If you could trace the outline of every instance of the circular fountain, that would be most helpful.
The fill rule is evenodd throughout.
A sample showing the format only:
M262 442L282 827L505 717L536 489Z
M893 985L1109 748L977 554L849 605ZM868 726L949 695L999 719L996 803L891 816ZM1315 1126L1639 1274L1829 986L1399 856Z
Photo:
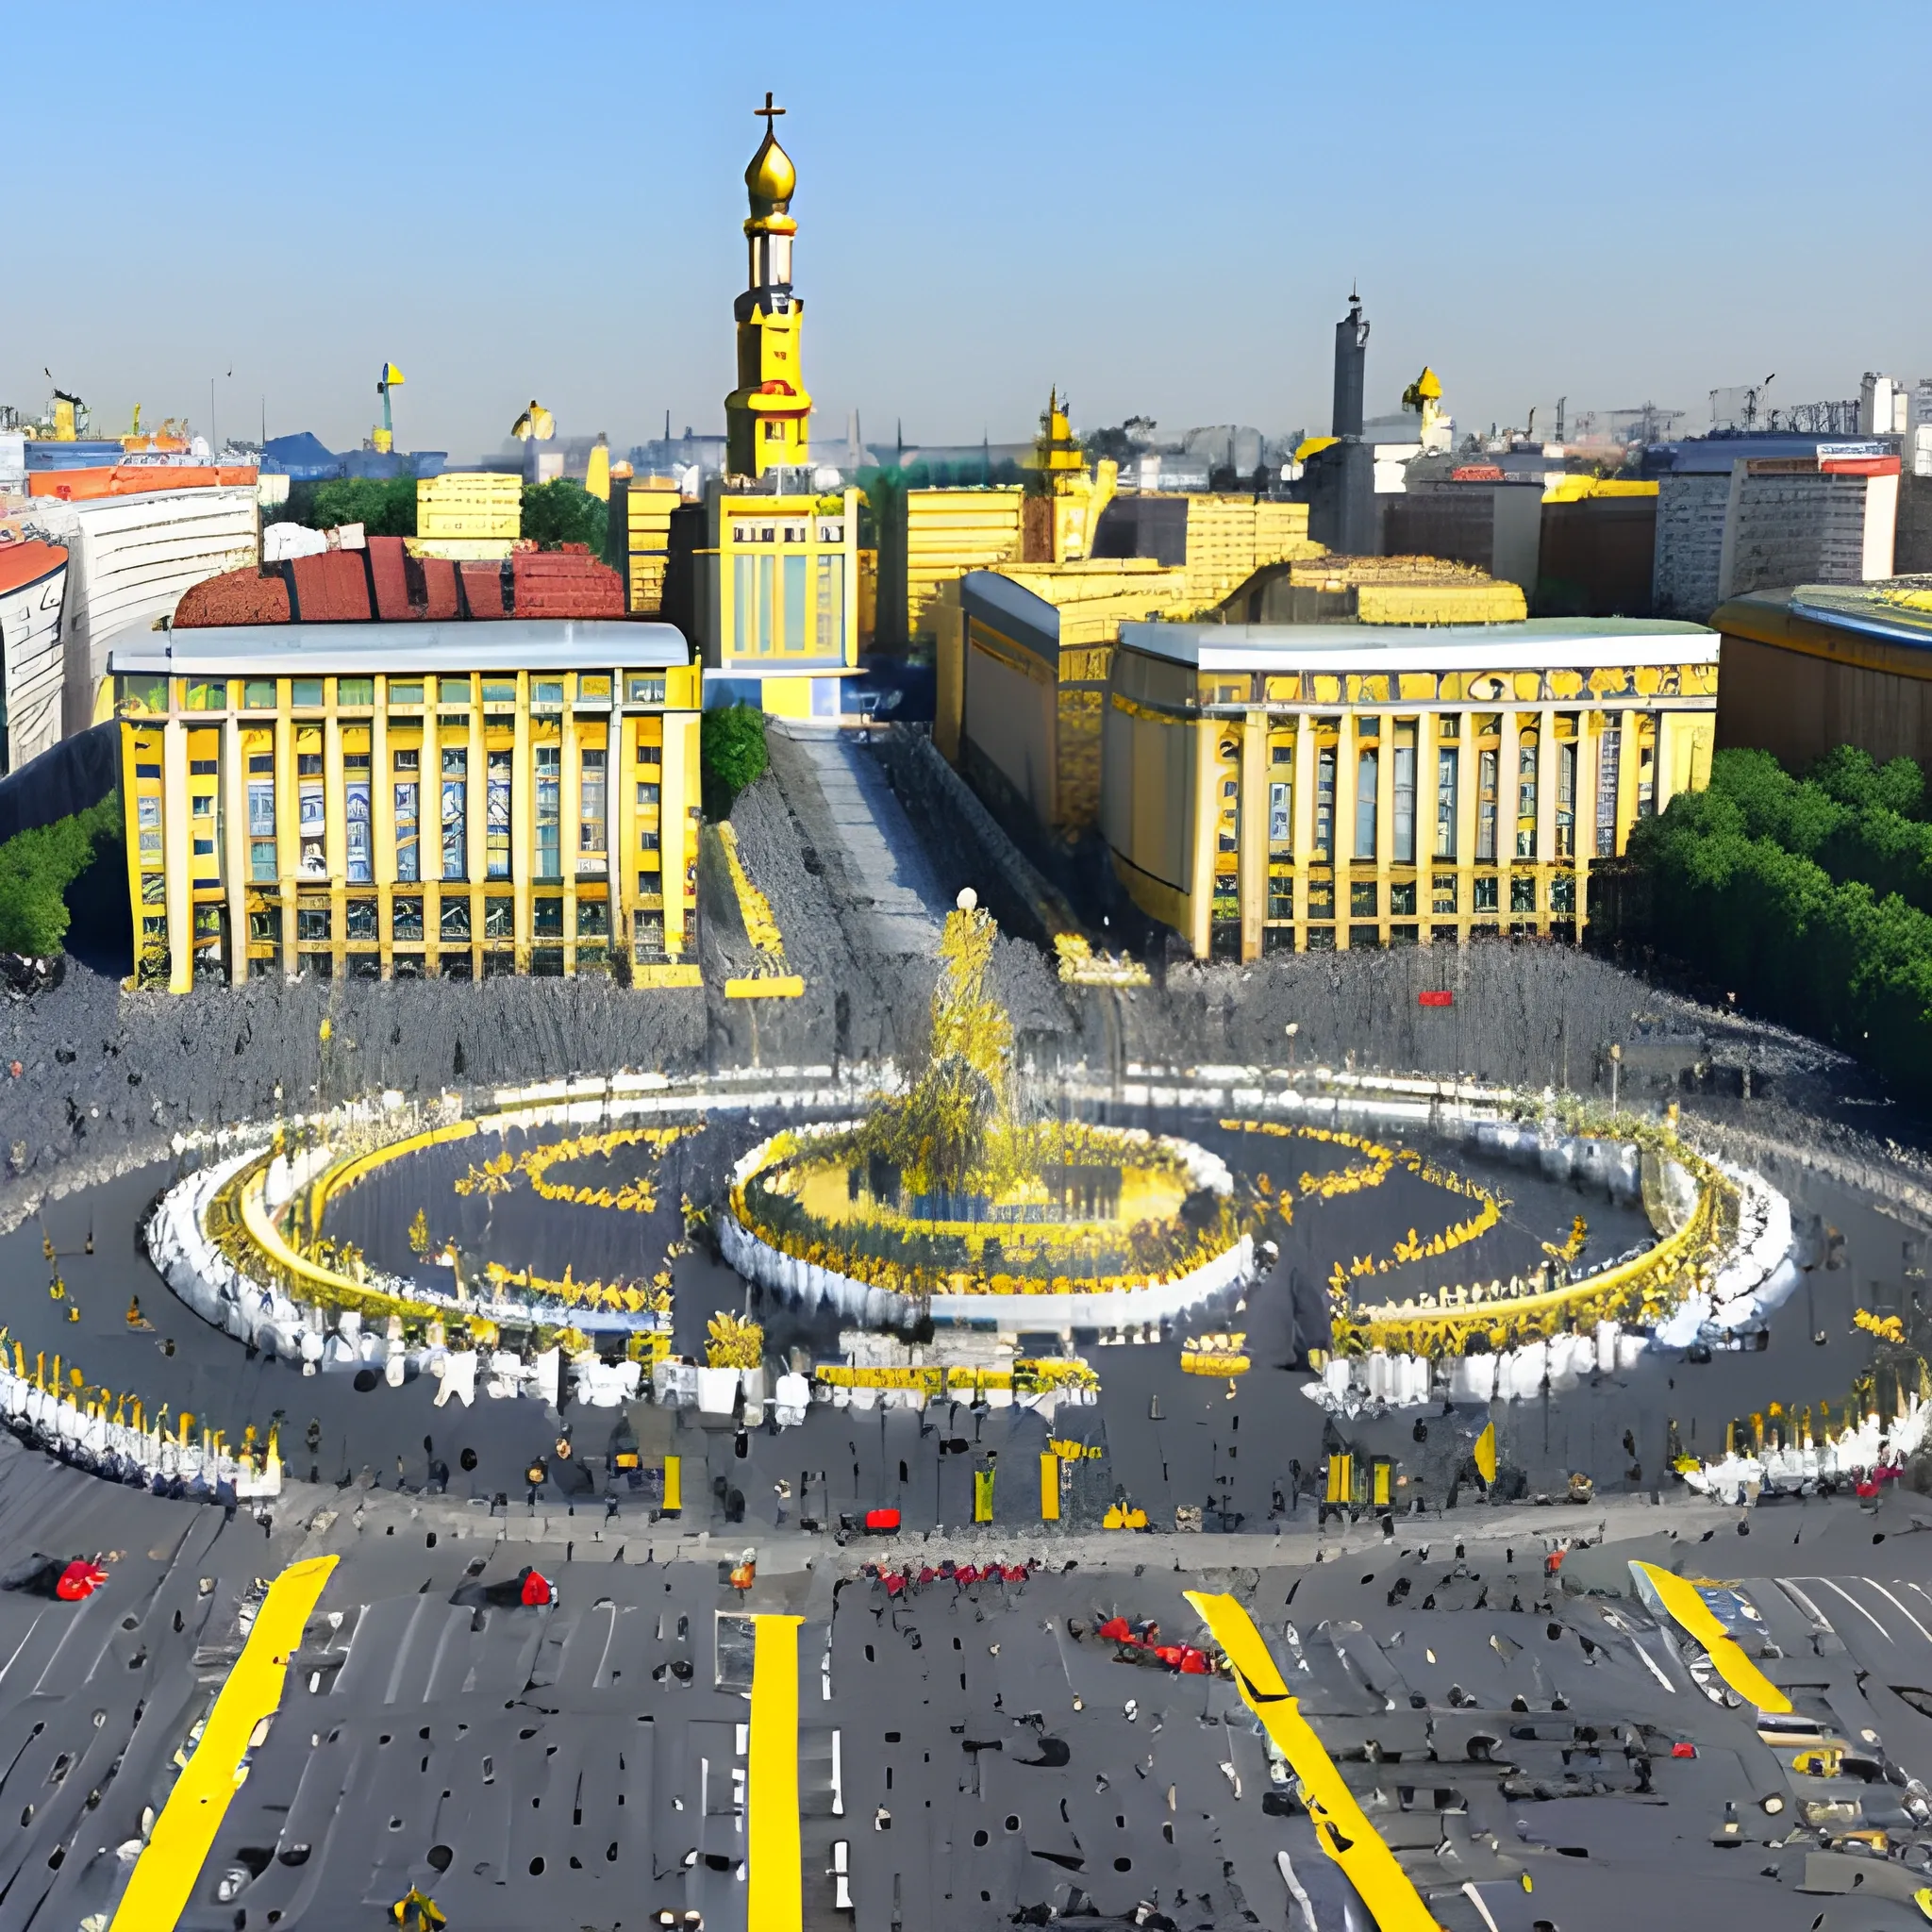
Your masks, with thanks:
M1015 1100L1009 1020L988 986L996 928L969 889L944 924L928 1055L918 1077L862 1119L823 1124L774 1134L736 1162L719 1240L738 1271L790 1302L833 1305L845 1319L870 1328L932 1324L1043 1330L1154 1325L1241 1283L1253 1269L1254 1239L1235 1203L1233 1174L1222 1158L1187 1140L1069 1119L1024 1119Z

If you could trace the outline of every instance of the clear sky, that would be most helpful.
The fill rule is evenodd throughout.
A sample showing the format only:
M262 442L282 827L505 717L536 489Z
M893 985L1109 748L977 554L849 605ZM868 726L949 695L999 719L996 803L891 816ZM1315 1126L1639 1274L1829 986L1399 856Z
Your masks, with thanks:
M310 429L340 449L367 433L382 358L399 363L398 444L472 456L496 444L533 394L569 435L607 430L621 448L663 425L717 430L733 373L730 302L744 281L742 170L763 127L749 110L773 88L799 172L797 275L819 444L839 441L856 406L869 441L1021 439L1057 382L1087 428L1141 412L1169 429L1237 420L1273 431L1327 428L1332 326L1356 278L1371 313L1370 412L1388 410L1426 359L1462 426L1641 402L1684 406L1702 427L1710 388L1776 375L1774 400L1855 395L1861 371L1932 375L1932 261L1920 213L1932 143L1921 95L1932 58L1932 7L1911 4L1404 5L1041 0L873 6L351 4L23 6L8 14L0 400L38 410L54 376L118 431L134 403L207 426L212 375L219 432Z

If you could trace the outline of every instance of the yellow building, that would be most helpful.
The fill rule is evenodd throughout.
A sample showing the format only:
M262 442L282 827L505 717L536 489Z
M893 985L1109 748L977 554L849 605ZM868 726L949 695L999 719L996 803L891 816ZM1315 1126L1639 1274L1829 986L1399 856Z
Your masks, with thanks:
M347 622L306 634L277 625L172 631L112 651L138 978L185 992L201 973L233 979L281 973L358 977L627 971L634 980L694 984L700 672L677 631L653 623L507 619L487 626Z
M999 564L936 586L924 606L937 641L935 743L996 807L1022 806L1036 829L1069 838L1095 823L1098 814L1100 715L1112 645L1127 621L1178 621L1205 614L1265 567L1321 551L1307 539L1307 506L1225 495L1148 496L1111 501L1116 532L1097 509L1090 531L1110 554Z
M664 609L703 641L707 705L747 702L777 715L837 717L839 679L857 674L858 656L858 491L821 495L737 491L713 479L702 502L674 514ZM679 596L680 577L689 585L689 604Z
M1119 876L1141 909L1181 933L1197 956L1252 958L1268 950L1439 943L1492 932L1577 938L1588 921L1590 866L1622 854L1633 823L1707 780L1715 721L1719 638L1690 623L1600 618L1437 628L1128 623L1112 656L1104 712L1101 823Z

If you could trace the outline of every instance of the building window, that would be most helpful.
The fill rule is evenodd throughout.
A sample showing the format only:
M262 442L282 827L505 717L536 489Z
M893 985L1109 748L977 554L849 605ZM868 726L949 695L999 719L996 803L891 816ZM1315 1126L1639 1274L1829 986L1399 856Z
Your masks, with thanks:
M563 682L559 679L550 680L534 680L532 686L532 702L534 707L548 709L561 709L564 700Z
M1510 911L1534 913L1536 909L1536 878L1534 874L1513 874L1510 878Z
M1392 813L1393 860L1399 864L1412 864L1415 860L1415 748L1412 736L1406 743L1399 736L1393 753Z
M245 681L242 686L242 709L273 711L276 707L276 689L274 679L256 679Z
M1537 805L1540 747L1537 731L1525 730L1519 737L1515 840L1515 856L1520 858L1534 858L1537 855Z
M538 938L553 938L560 940L563 935L563 900L559 894L542 894L535 897L532 902L533 935Z
M1211 918L1218 923L1238 922L1241 915L1238 876L1230 872L1215 875L1211 907Z
M281 937L281 909L275 906L251 905L248 911L248 938L252 944L279 944Z
M636 804L641 808L656 808L659 802L659 786L656 783L648 783L639 782L636 787Z
M1357 761L1354 858L1365 859L1374 858L1376 853L1377 779L1379 753L1372 748L1359 750Z
M472 696L472 679L467 676L455 677L443 676L437 680L439 705L469 706Z
M324 702L322 678L308 679L295 679L291 681L291 705L296 708L321 708Z
M579 871L603 872L607 848L607 755L604 749L587 749L580 754L578 859Z
M471 909L469 896L465 894L444 894L441 900L440 917L440 940L445 943L467 943L471 938Z
M1375 880L1352 882L1350 890L1350 914L1353 919L1375 919L1378 915L1378 889Z
M445 747L441 754L441 876L445 879L462 879L466 876L467 782L467 751L459 747Z
M579 703L608 704L610 700L612 688L610 676L607 675L580 674L576 680L576 692Z
M297 942L309 943L328 942L331 939L332 933L331 910L326 905L305 905L298 906L297 918Z
M817 655L827 658L842 658L844 649L844 572L842 557L821 555L816 561L815 640Z
M1478 863L1492 864L1496 858L1499 752L1485 748L1478 753L1478 800L1476 858Z
M508 895L492 894L485 899L483 938L487 941L511 940L514 936L514 900Z
M1307 917L1311 920L1333 920L1335 912L1335 892L1332 879L1311 879L1308 886L1308 908Z
M1435 858L1452 861L1457 856L1457 766L1458 755L1457 749L1439 747L1437 781L1437 820Z
M1616 839L1620 754L1622 734L1620 721L1613 717L1607 720L1598 741L1598 769L1595 815L1596 823L1595 851L1598 858L1607 858L1616 857Z
M1550 885L1550 910L1556 913L1574 914L1575 908L1575 876L1574 873L1564 872L1552 874Z
M160 871L143 872L141 880L141 896L142 904L161 904L165 902L165 874Z
M511 874L510 839L512 751L506 749L490 751L487 756L486 876L491 879L508 879Z
M318 776L302 776L298 784L299 875L308 878L325 878L327 874L325 829L325 801L323 780ZM299 769L307 772L311 757L318 771L321 761L319 754L302 756L298 762Z
M810 647L811 638L807 626L807 558L803 555L787 557L782 560L783 575L783 647L787 655L806 655Z
M484 706L513 707L516 701L516 686L514 681L496 681L486 679L481 690Z
M1574 815L1576 774L1578 747L1574 741L1557 744L1557 790L1556 816L1556 858L1567 861L1574 857Z
M1333 746L1320 749L1317 758L1317 791L1315 819L1315 857L1324 861L1332 861L1334 841L1333 831L1337 755Z
M1293 872L1291 866L1277 866L1270 868L1269 884L1268 918L1272 921L1288 921L1293 918Z
M339 678L337 695L339 708L367 708L373 707L375 698L373 678Z
M373 877L371 837L371 786L367 778L345 783L345 879L350 884L371 883Z
M421 707L425 701L425 684L421 681L391 681L388 684L388 696L390 705L403 707Z
M535 755L536 796L536 878L554 881L561 876L560 843L560 746L539 745Z
M268 841L271 868L269 875L273 876L274 840L275 833L275 802L274 781L270 780L250 780L247 789L247 818L249 837L255 841Z
M1432 909L1434 913L1454 915L1457 910L1457 880L1455 873L1439 873L1432 875Z
M424 937L424 900L417 895L398 895L391 901L391 937L398 941L421 941Z
M1495 912L1499 908L1498 880L1495 874L1476 876L1474 882L1474 896L1473 910L1477 913Z
M393 757L394 769L398 773L408 772L414 773L420 771L420 751L415 748L402 748L395 751Z
M396 878L403 881L419 880L420 794L418 782L412 780L397 780L393 788L396 854ZM402 758L408 755L413 763L416 755L398 753L397 761L400 770Z
M576 908L577 938L582 939L608 939L609 935L609 910L608 903L602 900L579 899Z
M378 938L378 910L376 899L358 895L345 901L345 938L351 941L375 941Z
M657 853L660 850L659 833L655 830L644 830L640 833L639 846L641 853Z
M1391 881L1390 896L1390 913L1392 918L1414 918L1416 914L1417 888L1414 879Z
M1292 780L1275 779L1269 783L1269 842L1272 851L1286 852L1292 849Z
M212 857L214 853L214 841L211 838L195 838L192 842L193 857Z
M633 704L662 705L666 702L666 678L661 675L631 675L627 680L628 701Z

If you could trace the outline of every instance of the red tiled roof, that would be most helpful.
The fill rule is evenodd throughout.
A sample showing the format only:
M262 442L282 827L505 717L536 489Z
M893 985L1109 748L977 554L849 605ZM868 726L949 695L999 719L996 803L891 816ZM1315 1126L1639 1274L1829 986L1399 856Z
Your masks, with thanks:
M386 621L408 621L423 614L412 607L409 563L402 538L375 536L368 539L369 566L378 617Z
M362 553L351 550L297 558L290 564L293 601L301 623L371 620L368 573Z
M623 617L625 613L624 584L618 574L579 548L557 552L517 553L512 557L515 611L519 617L556 618L591 618Z
M425 594L425 608L422 614L432 622L454 621L461 616L461 604L455 564L447 558L425 558L421 562Z
M472 619L499 619L505 616L501 565L493 561L464 561L458 565L467 614Z
M289 588L279 572L264 573L251 566L219 575L192 587L180 599L172 621L175 628L215 627L239 625L287 624L291 620Z

